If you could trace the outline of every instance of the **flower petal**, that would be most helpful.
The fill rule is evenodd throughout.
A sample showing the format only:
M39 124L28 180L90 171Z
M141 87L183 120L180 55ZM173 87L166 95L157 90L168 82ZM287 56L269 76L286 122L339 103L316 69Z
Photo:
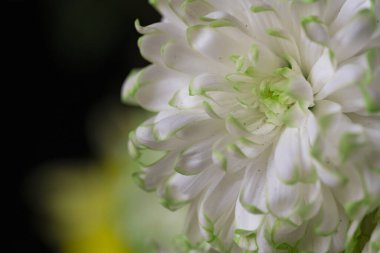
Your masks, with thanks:
M151 66L143 70L139 75L136 81L138 84L138 88L134 96L135 100L139 102L140 105L149 110L153 111L157 111L170 108L170 101L176 92L186 86L190 81L189 77L182 74L157 65L151 65Z
M338 32L332 37L331 42L331 46L336 55L336 56L339 61L343 61L355 55L365 47L368 42L368 38L370 38L374 32L376 27L376 20L373 13L369 10L363 10L357 14L353 20L346 25Z

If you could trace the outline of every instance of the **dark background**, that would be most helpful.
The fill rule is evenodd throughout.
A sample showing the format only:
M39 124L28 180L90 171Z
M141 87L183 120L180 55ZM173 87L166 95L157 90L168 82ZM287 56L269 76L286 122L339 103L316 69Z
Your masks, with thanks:
M53 248L41 239L37 232L31 207L25 199L25 184L37 167L46 162L59 159L80 159L92 156L91 149L86 133L86 124L89 113L95 105L106 98L119 102L121 85L131 68L147 65L140 55L137 46L137 40L139 36L134 27L134 22L137 17L144 26L159 20L159 14L149 5L147 0L43 0L37 1L29 0L8 0L3 17L5 17L3 35L5 62L3 80L3 102L3 110L6 116L2 124L11 127L10 131L3 131L11 141L6 147L5 156L11 159L10 166L2 166L8 173L3 177L6 197L4 209L11 211L10 217L4 216L5 221L10 223L9 229L5 229L7 252L56 252Z

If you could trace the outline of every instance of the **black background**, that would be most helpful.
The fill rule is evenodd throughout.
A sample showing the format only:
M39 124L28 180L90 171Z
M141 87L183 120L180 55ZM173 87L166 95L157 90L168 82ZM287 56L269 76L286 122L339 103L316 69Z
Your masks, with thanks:
M119 102L121 85L131 68L147 65L140 55L137 46L137 40L139 36L134 27L134 22L137 17L144 26L160 20L158 13L148 4L147 0L44 0L36 1L8 0L4 10L3 51L4 55L2 68L3 76L3 116L2 125L11 128L3 132L9 143L2 145L6 150L4 154L10 161L9 165L3 166L3 171L7 172L3 177L4 192L7 197L3 202L3 209L11 211L2 218L11 225L4 230L6 241L2 248L8 248L5 252L57 252L52 247L42 240L36 231L32 209L25 199L25 184L38 166L48 161L65 158L72 159L91 157L92 153L86 134L86 121L89 113L95 105L105 98Z

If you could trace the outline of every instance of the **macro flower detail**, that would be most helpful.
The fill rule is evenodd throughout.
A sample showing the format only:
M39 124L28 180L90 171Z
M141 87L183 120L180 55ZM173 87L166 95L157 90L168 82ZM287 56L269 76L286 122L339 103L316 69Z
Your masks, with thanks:
M367 0L157 0L151 2L163 16L161 22L143 27L136 21L137 30L143 34L138 43L142 54L152 64L144 69L131 73L123 87L123 100L157 113L129 135L129 153L141 162L142 169L135 174L135 179L145 190L157 192L162 204L173 211L189 204L186 248L188 252L340 252L353 246L349 243L357 237L363 220L371 214L379 211L380 201L380 2ZM378 225L365 247L366 251L379 249L375 241L379 233Z

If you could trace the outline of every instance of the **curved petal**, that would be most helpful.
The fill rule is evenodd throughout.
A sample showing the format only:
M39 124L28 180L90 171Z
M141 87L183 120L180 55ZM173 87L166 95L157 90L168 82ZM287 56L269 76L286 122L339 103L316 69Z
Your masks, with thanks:
M368 10L364 10L356 14L355 18L346 25L332 37L331 42L331 46L336 55L337 59L341 62L345 60L350 58L355 55L366 46L368 42L368 38L370 38L375 31L376 27L376 20L372 11Z

